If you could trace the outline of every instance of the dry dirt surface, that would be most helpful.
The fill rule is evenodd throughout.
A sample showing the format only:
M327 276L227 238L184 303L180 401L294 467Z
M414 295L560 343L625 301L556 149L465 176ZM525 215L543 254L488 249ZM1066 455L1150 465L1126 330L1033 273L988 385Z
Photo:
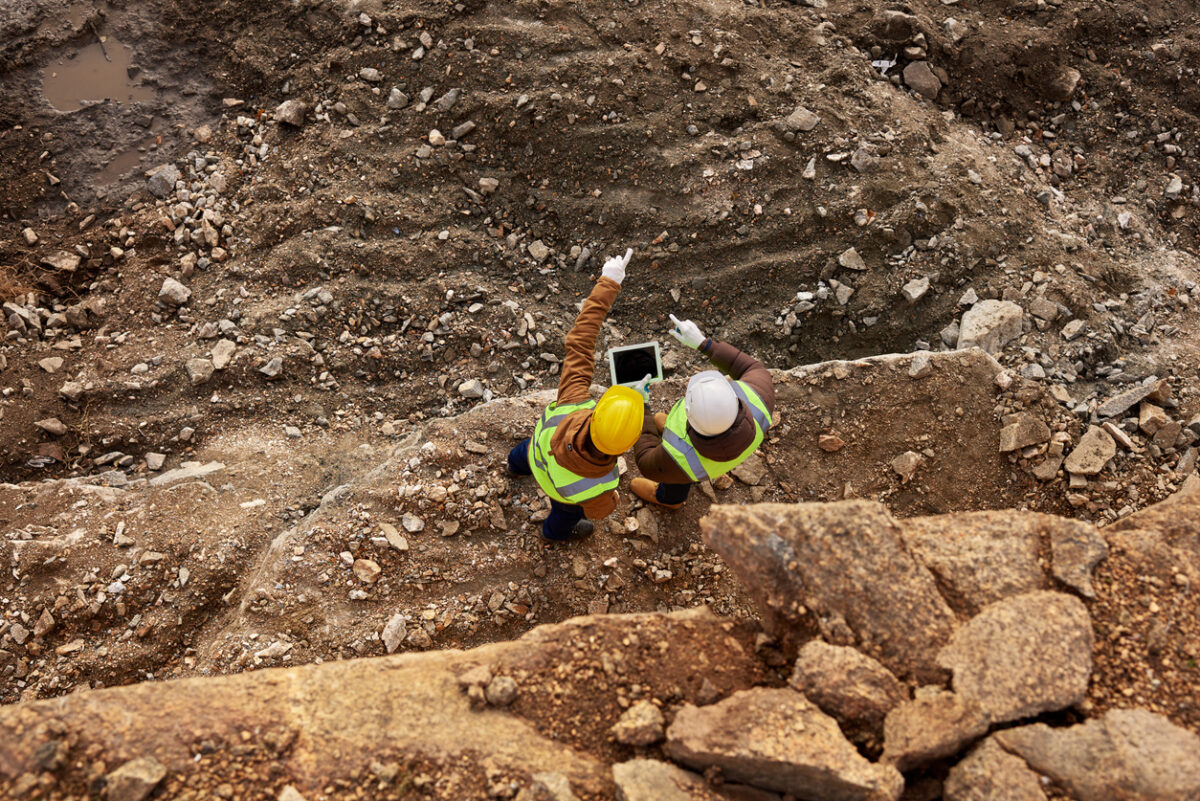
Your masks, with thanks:
M742 627L760 619L747 588L699 536L709 504L879 500L897 517L1011 508L1064 515L1114 531L1095 581L1112 589L1088 603L1098 637L1124 644L1099 660L1089 704L1108 711L1122 696L1193 729L1196 655L1177 639L1188 623L1164 613L1163 594L1192 591L1162 565L1180 556L1123 531L1129 516L1175 493L1196 468L1200 431L1200 182L1192 168L1200 130L1200 21L1192 2L919 0L895 7L878 0L384 3L376 0L70 2L15 0L0 7L0 416L0 703L22 702L115 685L499 642L579 614L665 612L705 605ZM597 348L660 340L668 380L652 390L654 410L667 410L701 361L665 335L668 312L748 351L777 371L778 420L758 457L672 514L645 507L628 492L589 542L549 546L537 534L547 508L531 482L506 475L504 453L525 436L558 380L563 338L607 255L636 252ZM787 664L791 647L758 643L768 668Z

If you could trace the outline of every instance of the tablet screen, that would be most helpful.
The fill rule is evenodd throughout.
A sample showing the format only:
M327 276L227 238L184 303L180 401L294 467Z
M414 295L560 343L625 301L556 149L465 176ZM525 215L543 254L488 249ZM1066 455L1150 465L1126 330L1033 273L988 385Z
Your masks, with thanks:
M620 384L628 384L642 380L648 374L653 377L659 377L660 369L656 359L656 353L653 345L648 345L640 348L634 348L615 351L611 354L615 376L615 383Z

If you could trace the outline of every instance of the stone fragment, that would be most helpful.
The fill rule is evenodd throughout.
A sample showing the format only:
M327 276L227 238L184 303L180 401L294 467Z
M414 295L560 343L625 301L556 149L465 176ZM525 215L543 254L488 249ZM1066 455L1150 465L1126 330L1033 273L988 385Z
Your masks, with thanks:
M1116 417L1122 415L1131 408L1147 398L1154 392L1156 385L1151 384L1137 386L1115 396L1099 406L1096 411L1096 415L1101 418Z
M1052 433L1048 426L1041 420L1027 413L1020 413L1014 422L1001 429L999 449L1001 453L1007 453L1049 441Z
M45 357L37 362L41 369L50 374L54 374L63 367L64 361L61 357Z
M767 476L767 470L766 465L761 456L756 452L730 472L732 476L748 486L756 486L761 484Z
M425 527L425 523L422 519L411 513L406 513L402 514L401 523L403 528L409 533L420 533Z
M1062 329L1061 334L1066 341L1071 341L1077 338L1086 331L1087 325L1085 320L1075 319L1065 324Z
M929 277L923 277L909 281L903 285L901 294L907 302L914 303L920 300L928 291L930 287Z
M957 622L929 571L915 559L901 538L901 528L881 504L862 501L847 501L825 504L714 505L700 523L705 543L718 553L743 582L756 602L768 631L782 637L790 630L807 628L815 617L827 641L840 643L845 625L850 624L859 649L882 663L903 679L915 675L924 680L941 680L945 673L933 662L937 649L947 641Z
M286 124L297 128L303 126L308 112L308 106L304 102L294 99L288 99L275 108L273 117L276 122Z
M407 634L406 624L407 620L405 616L401 613L395 613L388 621L385 625L380 637L384 643L386 652L390 654L394 652L404 640Z
M68 427L57 418L49 418L41 420L35 421L34 426L53 436L64 436L68 431Z
M921 455L913 451L908 451L894 458L891 463L891 467L896 474L900 476L902 484L907 484L914 477L917 470L924 460Z
M265 365L257 371L269 380L277 377L282 373L283 367L283 361L282 357L274 357L268 361Z
M966 757L950 770L944 785L944 801L1047 801L1038 774L1031 770L1022 759L1009 753L999 746L993 736L985 740Z
M720 797L711 791L702 777L666 762L650 759L637 759L612 765L613 777L617 792L617 801L720 801Z
M485 691L487 702L494 706L508 706L515 700L519 692L519 688L515 680L509 676L497 676L488 684Z
M819 640L813 640L806 644L798 654L790 681L791 686L800 691L823 711L836 719L843 727L878 726L890 710L906 699L905 689L891 672L878 662L853 648L831 645Z
M210 360L201 358L191 358L185 364L185 368L192 385L198 385L206 383L212 377L214 370L214 364Z
M391 547L396 550L401 552L405 552L409 550L409 545L407 539L392 525L388 523L380 523L380 528Z
M783 127L787 130L795 132L811 132L821 121L821 117L815 114L803 106L799 106L784 120Z
M548 257L550 250L539 238L528 245L527 249L530 256L536 261L540 263Z
M1056 319L1059 314L1059 308L1054 302L1050 301L1043 297L1035 297L1029 304L1030 313L1035 317L1047 322L1051 322Z
M1079 801L1179 801L1200 797L1200 736L1174 725L1164 717L1142 709L1109 710L1103 717L1067 728L1052 728L1042 723L1001 731L992 736L1007 751L1020 757L1031 769L1053 781Z
M381 574L381 568L375 561L367 559L356 559L352 566L352 571L359 580L367 584L373 584L377 582Z
M211 351L211 362L215 370L223 370L229 365L236 350L236 344L232 341L228 339L220 339L213 347Z
M900 704L887 715L884 724L884 749L880 762L894 766L901 771L906 771L955 754L987 732L988 722L983 712L974 704L951 692L940 691L932 694L918 694L917 698Z
M128 761L105 777L105 798L109 801L143 801L166 776L166 768L154 758L143 757Z
M85 392L85 388L83 384L76 382L65 382L59 390L59 395L70 401L75 402L79 400Z
M540 772L532 775L530 788L517 796L517 801L579 801L578 796L572 791L569 780L564 774L556 772Z
M494 194L497 190L499 186L499 180L492 177L484 177L479 179L479 183L480 193L486 196Z
M225 467L224 463L214 462L203 463L191 462L153 478L149 482L150 486L168 486L183 481L200 479L217 472L223 471Z
M306 801L305 797L292 785L286 785L280 792L277 798L277 801Z
M158 294L158 299L172 306L180 306L187 303L191 296L191 290L175 279L168 277L164 281Z
M165 465L166 454L149 452L143 455L147 469L151 471L158 471Z
M853 246L839 255L838 259L838 263L844 268L857 271L866 271L868 268L861 256Z
M165 164L156 168L149 173L147 184L148 190L155 196L161 199L167 198L174 192L176 183L181 177L179 170L174 164Z
M1177 421L1167 421L1154 435L1152 440L1155 445L1164 450L1175 446L1182 432L1183 428L1182 424Z
M894 768L869 762L844 738L835 721L800 694L790 689L757 688L738 692L709 707L682 706L667 733L666 751L674 760L702 771L718 767L727 778L817 801L897 801L905 785L902 776Z
M364 67L359 72L359 77L366 82L377 83L382 80L382 76L378 69L370 67Z
M1023 312L1020 306L1010 301L988 299L977 303L962 316L957 348L979 347L990 354L998 353L1010 342L1020 336L1022 329Z
M818 438L818 447L822 450L829 453L840 451L845 445L844 441L838 436L834 434L821 434Z
M410 100L409 96L402 91L398 87L393 87L390 91L386 104L388 109L397 110L402 109L407 106Z
M906 85L928 100L935 100L940 92L942 84L938 77L933 74L927 61L914 61L907 65L903 71L903 78Z
M1046 85L1047 98L1056 102L1064 102L1070 100L1074 94L1081 80L1082 76L1078 69L1071 67L1063 67L1057 72L1052 80Z
M72 273L78 268L81 262L81 256L76 253L62 251L42 258L42 263L58 271Z
M1098 426L1089 426L1079 443L1070 453L1064 464L1069 473L1086 476L1098 475L1116 454L1116 446L1111 436Z
M1091 672L1092 626L1086 607L1075 597L1057 592L1039 591L1008 598L990 605L954 633L937 658L939 664L953 672L953 689L964 701L979 707L989 723L1002 723L1068 707L1084 700Z
M477 379L470 379L459 385L458 390L459 394L466 398L475 399L484 397L485 391L482 383Z
M1166 425L1169 419L1163 409L1151 403L1143 403L1139 409L1138 423L1139 429L1145 434L1153 436L1161 428Z
M633 746L649 746L663 739L665 722L662 714L658 707L648 700L641 700L629 707L612 727L611 730L617 741L623 744Z
M927 377L933 373L932 361L930 353L926 351L919 351L913 355L912 359L909 366L908 374L911 378L918 379Z

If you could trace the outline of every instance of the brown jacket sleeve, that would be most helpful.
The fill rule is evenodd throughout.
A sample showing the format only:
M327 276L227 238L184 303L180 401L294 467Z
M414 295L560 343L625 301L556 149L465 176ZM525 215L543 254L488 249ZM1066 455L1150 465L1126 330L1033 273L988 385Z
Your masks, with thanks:
M585 301L581 311L565 340L565 352L557 399L557 403L578 403L588 400L595 366L595 345L602 324L620 289L620 285L611 279L602 277Z
M769 371L763 363L727 343L710 339L701 348L714 366L734 379L747 383L765 404L770 412L774 413L775 395L772 378Z
M661 438L652 414L648 408L645 414L642 432L634 447L635 461L639 471L643 476L653 481L671 484L691 484L693 480L681 470L661 443Z
M595 498L585 501L580 505L584 512L586 518L592 520L597 520L605 518L615 510L618 498L618 492L615 490L605 493Z

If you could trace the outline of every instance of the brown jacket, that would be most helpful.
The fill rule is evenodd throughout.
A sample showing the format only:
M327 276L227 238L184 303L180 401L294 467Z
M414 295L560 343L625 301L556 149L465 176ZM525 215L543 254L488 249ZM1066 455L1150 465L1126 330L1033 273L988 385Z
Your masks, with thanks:
M773 414L775 395L771 376L764 364L727 343L708 339L699 349L709 357L713 366L730 376L749 385ZM680 469L661 443L661 438L652 415L647 410L642 433L634 447L637 466L642 475L651 480L671 484L693 484L690 477ZM690 440L701 455L715 461L728 461L742 453L753 441L755 434L754 420L745 404L739 404L739 413L732 426L724 433L711 437L700 436L689 424L687 431Z
M581 403L589 399L595 364L595 346L600 328L620 289L620 285L608 278L601 278L586 300L580 313L565 340L565 352L557 398L559 404ZM551 452L559 465L584 478L599 477L611 472L618 458L602 453L593 446L590 437L591 410L581 410L566 417L558 426L551 440ZM612 491L580 504L588 519L602 519L616 508L617 492Z

